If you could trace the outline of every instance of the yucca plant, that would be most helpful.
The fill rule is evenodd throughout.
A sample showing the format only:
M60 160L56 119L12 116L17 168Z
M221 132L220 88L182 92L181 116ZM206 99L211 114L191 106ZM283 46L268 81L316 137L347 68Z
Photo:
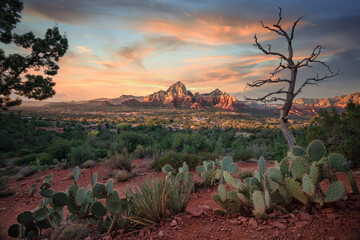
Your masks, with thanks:
M158 223L163 219L166 213L167 209L167 197L169 190L169 181L165 179L154 178L152 181L151 178L145 179L143 183L139 183L139 187L132 189L128 186L126 192L127 197L134 208L134 216L128 218L136 225L147 226Z

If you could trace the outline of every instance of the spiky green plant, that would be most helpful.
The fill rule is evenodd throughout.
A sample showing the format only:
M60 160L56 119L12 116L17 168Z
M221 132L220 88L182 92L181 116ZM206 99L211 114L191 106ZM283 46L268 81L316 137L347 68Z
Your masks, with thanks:
M139 182L139 186L132 189L128 186L127 188L126 195L129 200L134 208L135 215L128 218L136 224L142 226L148 226L153 224L158 223L163 219L166 213L167 209L167 198L169 190L169 182L165 179L154 178L152 181L149 177L148 179L144 179L144 182L140 183Z

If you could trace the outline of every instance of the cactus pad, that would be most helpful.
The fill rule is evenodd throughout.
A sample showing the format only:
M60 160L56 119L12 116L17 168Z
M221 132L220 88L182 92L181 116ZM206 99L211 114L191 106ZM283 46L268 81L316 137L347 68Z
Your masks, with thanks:
M331 153L328 157L329 162L331 167L333 168L337 171L346 172L347 170L345 166L346 162L347 162L345 157L343 155L336 153Z
M113 214L114 213L118 213L120 210L120 200L118 192L116 190L106 198L106 207L109 211L109 212Z
M20 225L18 224L14 224L10 226L8 230L8 236L12 237L13 238L18 238L20 234Z
M106 188L108 193L111 194L113 191L113 180L111 179L110 178L107 182Z
M289 176L290 172L289 174L289 169L288 158L284 158L280 163L280 170L283 176L284 177Z
M302 181L303 191L310 196L313 196L315 192L315 187L313 182L309 175L305 174L303 177Z
M163 166L162 171L164 173L168 173L173 171L175 169L169 164L167 164Z
M26 211L21 213L17 216L17 221L20 223L26 225L24 226L31 224L33 221L33 215L30 211Z
M270 167L272 168L269 168L267 172L266 173L266 174L270 179L279 184L282 184L283 182L283 178L280 170L276 169L278 168Z
M263 157L260 157L259 161L258 159L258 165L261 176L262 175L265 173L266 169L266 162L264 158Z
M316 162L313 162L310 167L309 175L311 179L314 184L317 184L319 179L319 167L318 167Z
M301 157L296 157L296 158L292 160L290 167L291 172L292 176L295 180L301 180L304 174L308 173L309 167L308 161L305 158Z
M325 194L324 201L327 202L333 202L341 200L345 195L345 187L343 183L338 181L337 182L333 182L327 190Z
M220 197L223 202L225 202L225 201L227 197L227 193L225 188L224 185L223 186L222 184L218 186L218 190Z
M309 145L307 151L311 161L319 161L325 154L325 148L324 144L321 141L317 140L313 140Z
M107 192L106 187L105 185L100 183L96 183L93 188L93 193L94 197L95 197L99 199L104 198L106 198Z
M54 194L52 198L52 201L55 206L59 206L61 207L66 205L68 201L68 198L66 194L62 192L58 192Z
M94 186L97 182L98 176L96 172L95 174L93 174L92 179L92 183Z
M77 183L79 177L80 171L78 166L77 166L74 171L74 182Z
M82 187L78 189L76 193L75 199L75 203L79 206L81 206L86 200L86 198L85 189Z
M42 221L46 219L47 215L49 212L49 210L48 209L44 207L45 208L41 208L34 212L34 217L36 221Z
M254 215L259 218L261 216L265 213L266 209L265 201L264 198L263 194L259 191L254 191L252 195L252 199L254 208Z
M306 155L306 153L305 149L299 146L295 146L293 149L292 154L297 157L302 157Z
M103 205L101 202L97 201L95 202L91 205L91 213L97 217L102 217L106 215L107 210Z
M292 196L302 203L306 206L308 205L308 198L304 192L299 182L298 183L295 179L288 177L286 178L285 179L285 184L286 188Z

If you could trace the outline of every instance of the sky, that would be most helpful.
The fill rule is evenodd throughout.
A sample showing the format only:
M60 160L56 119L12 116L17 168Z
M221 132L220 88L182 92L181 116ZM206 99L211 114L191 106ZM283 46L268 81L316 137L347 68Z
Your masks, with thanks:
M358 23L360 23L360 0L305 0L299 1L277 0L124 0L25 0L21 20L14 32L21 33L31 31L38 36L43 36L47 28L51 28L57 25L62 33L66 34L69 41L69 49L59 63L60 69L58 74L54 77L56 94L50 101L86 100L104 97L113 98L126 94L145 96L161 89L165 90L173 83L181 81L193 92L207 93L217 88L234 95L241 101L245 97L259 97L272 90L282 88L282 84L257 88L246 88L246 84L259 79L266 79L279 63L279 59L265 55L253 45L255 33L262 45L271 44L272 50L286 53L287 45L283 38L262 28L260 20L266 25L274 25L278 19L278 7L283 8L282 25L288 32L296 19L305 15L296 30L294 40L295 57L299 59L309 56L313 48L319 43L324 47L320 60L327 62L333 71L341 70L342 74L316 86L305 87L299 97L320 98L332 97L360 91L360 33ZM315 64L312 68L298 71L298 86L308 77L329 74L323 66ZM19 51L12 45L2 46L7 54ZM282 77L287 77L286 71Z

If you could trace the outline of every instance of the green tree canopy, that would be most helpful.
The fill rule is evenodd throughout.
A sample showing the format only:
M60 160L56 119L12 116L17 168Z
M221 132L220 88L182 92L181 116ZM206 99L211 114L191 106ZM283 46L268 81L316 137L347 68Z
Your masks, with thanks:
M6 55L3 49L0 49L0 110L6 110L10 107L22 104L19 97L12 99L12 94L38 100L43 100L48 98L54 96L55 92L53 88L55 84L52 80L52 76L57 74L59 67L56 63L64 56L68 48L68 41L66 36L60 35L57 25L51 29L47 29L44 38L36 37L31 31L21 35L12 32L16 25L21 19L20 14L23 8L23 4L21 0L2 0L0 3L0 42L7 44L14 43L17 47L28 50L29 54L12 54ZM31 74L28 70L42 71L44 75L38 74Z

